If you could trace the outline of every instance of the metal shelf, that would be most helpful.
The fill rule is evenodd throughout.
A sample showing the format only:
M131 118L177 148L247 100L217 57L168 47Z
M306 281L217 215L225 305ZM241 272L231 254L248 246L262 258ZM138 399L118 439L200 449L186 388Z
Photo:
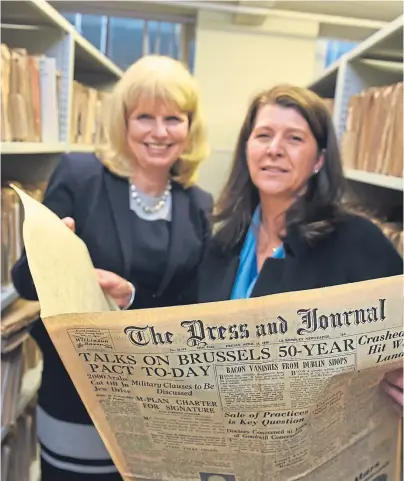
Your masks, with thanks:
M324 71L320 77L316 79L308 85L308 88L315 92L318 95L324 98L334 98L337 80L338 73L340 65L340 61L338 60L331 65Z
M347 179L355 181L373 185L396 190L403 191L403 186L404 182L403 178L400 178L386 175L363 171L356 170L352 169L346 169L344 173Z
M19 297L17 292L12 284L9 284L11 285L1 287L1 312L5 309L13 302Z
M325 70L319 77L311 82L307 87L324 97L326 96L331 97L330 93L335 89L338 72L341 67L345 62L357 59L364 59L394 62L403 62L403 36L404 16L401 15L362 42L353 49L342 56Z
M308 87L322 97L327 98L334 98L334 109L333 120L339 142L341 140L346 127L346 119L350 98L370 87L389 85L402 81L404 15L397 18L366 39L350 51L341 57L324 71L321 76L311 82ZM403 192L403 179L369 172L347 169L345 173L346 178L354 181Z
M1 154L9 156L15 155L56 154L84 149L69 145L73 98L72 79L102 90L110 90L121 76L123 72L108 58L77 32L73 25L45 0L21 0L17 2L5 2L2 11L2 28L7 34L4 42L12 48L26 48L29 53L38 55L43 54L56 60L56 67L61 75L59 103L59 136L55 142L5 142L1 144ZM85 146L84 151L94 151L92 147Z
M39 154L47 154L69 152L94 152L96 146L92 145L69 144L63 143L56 143L52 144L28 142L4 142L0 144L1 154L4 155Z
M401 15L362 42L347 54L348 59L362 58L378 60L402 62L403 60L403 38L404 16Z
M21 0L17 2L9 1L3 2L1 16L2 23L13 24L22 24L40 27L49 27L58 28L68 32L69 30L69 22L44 0Z
M31 154L43 154L60 153L66 150L66 143L53 143L31 142L2 142L0 147L2 155L8 155Z
M75 43L75 63L74 68L77 70L105 76L109 76L116 80L120 78L123 73L110 59L105 56L95 47L75 30L72 25L72 33Z

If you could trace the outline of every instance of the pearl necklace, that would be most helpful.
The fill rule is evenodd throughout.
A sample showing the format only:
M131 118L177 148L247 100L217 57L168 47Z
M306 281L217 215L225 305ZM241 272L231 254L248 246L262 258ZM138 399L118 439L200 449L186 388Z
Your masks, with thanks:
M171 180L169 180L166 188L162 196L156 198L157 203L155 205L151 206L146 205L144 201L140 197L137 190L136 186L131 182L130 183L131 196L136 203L144 212L149 214L157 212L162 209L165 205L172 189Z

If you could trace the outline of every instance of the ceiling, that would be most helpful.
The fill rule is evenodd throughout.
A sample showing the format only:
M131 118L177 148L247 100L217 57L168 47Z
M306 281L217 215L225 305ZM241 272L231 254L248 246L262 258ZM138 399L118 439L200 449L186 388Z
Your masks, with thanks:
M390 21L397 17L403 13L403 2L399 0L383 0L379 1L371 0L341 0L337 1L333 0L302 1L290 1L286 0L270 1L262 0L264 1L249 1L244 3L253 6L257 6L265 8L272 8L276 9L297 11L316 14L321 14L366 19L384 21Z
M61 12L70 12L89 13L111 15L127 17L135 17L145 15L149 17L154 17L158 18L166 15L170 15L192 19L196 18L195 17L196 8L192 8L179 6L175 1L160 2L148 0L138 1L123 0L106 1L66 0L52 0L48 2L57 10Z
M253 15L249 15L250 19L255 17L256 21L263 21L271 9L286 11L307 13L381 21L386 22L394 19L403 13L403 2L399 0L359 0L323 0L311 1L299 0L295 1L283 0L262 1L248 0L239 1L221 0L213 1L203 0L173 1L165 0L161 1L153 0L134 1L128 0L100 1L100 2L84 0L54 0L49 2L55 8L60 11L72 11L84 13L100 13L121 16L140 16L144 15L158 18L167 15L172 15L194 21L198 8L209 9L209 7L220 9L252 8L257 10Z

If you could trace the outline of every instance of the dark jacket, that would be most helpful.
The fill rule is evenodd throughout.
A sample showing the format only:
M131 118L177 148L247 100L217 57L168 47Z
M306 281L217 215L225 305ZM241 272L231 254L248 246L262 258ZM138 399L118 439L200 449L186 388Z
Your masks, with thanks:
M136 287L136 297L131 309L159 307L192 303L196 301L196 291L188 289L202 258L204 245L211 232L207 218L213 207L212 196L199 188L193 187L185 189L174 181L172 187L172 216L168 257L159 287L152 292L142 285L142 279L131 278L133 256L142 256L142 252L133 250L133 228L131 221L133 213L129 210L129 182L113 174L102 165L95 155L78 153L63 156L50 179L43 203L61 218L69 216L75 219L76 233L85 243L95 267L111 271L133 282ZM42 323L36 322L31 333L44 353L43 381L39 395L39 403L51 416L68 421L83 423L91 422ZM23 298L35 300L37 296L26 258L25 252L12 270L12 280L17 291Z
M252 297L326 287L403 274L403 260L392 244L375 224L365 218L354 215L346 215L337 225L334 231L315 245L311 246L302 237L296 227L290 229L284 243L286 254L285 259L266 259L252 293ZM242 245L226 253L218 251L212 239L199 272L198 302L210 302L230 299L239 264L239 257Z

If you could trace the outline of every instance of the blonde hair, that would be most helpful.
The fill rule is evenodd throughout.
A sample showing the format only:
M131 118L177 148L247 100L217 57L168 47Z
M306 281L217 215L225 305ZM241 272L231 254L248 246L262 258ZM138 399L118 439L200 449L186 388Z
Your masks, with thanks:
M202 117L199 93L197 83L185 66L180 62L168 57L152 55L143 57L128 68L113 90L109 100L108 112L105 118L105 130L107 142L97 150L97 154L105 166L116 175L123 177L131 177L133 170L133 164L128 151L126 138L127 124L128 117L141 98L146 97L159 99L172 103L181 111L188 114L190 121L190 128L188 136L188 146L175 163L172 170L172 178L185 186L195 183L198 166L207 156L209 151L206 139L205 126Z

